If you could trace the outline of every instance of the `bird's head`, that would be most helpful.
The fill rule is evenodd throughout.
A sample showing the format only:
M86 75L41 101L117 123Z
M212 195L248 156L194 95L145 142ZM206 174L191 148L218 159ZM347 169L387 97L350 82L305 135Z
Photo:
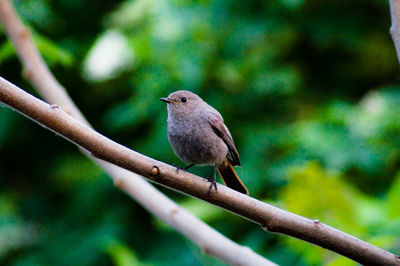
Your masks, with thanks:
M198 104L198 103L202 102L202 99L198 96L192 92L183 90L179 90L172 93L167 97L165 98L160 98L160 100L166 102L169 114L178 114L182 113L183 114L187 114L193 111Z

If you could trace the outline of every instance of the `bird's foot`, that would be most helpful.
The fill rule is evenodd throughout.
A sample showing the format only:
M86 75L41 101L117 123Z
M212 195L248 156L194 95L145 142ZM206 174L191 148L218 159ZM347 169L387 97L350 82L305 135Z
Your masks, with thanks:
M216 192L218 192L216 178L208 178L208 181L210 182L209 191L208 189L208 194L209 196L211 192L213 187L214 187Z
M184 170L184 168L183 168L178 165L173 163L172 165L171 163L172 166L176 168L176 174L178 174L179 170Z
M194 165L194 163L192 163L184 167L181 167L175 164L172 164L172 166L176 167L176 171L177 175L180 169L181 170L185 171Z

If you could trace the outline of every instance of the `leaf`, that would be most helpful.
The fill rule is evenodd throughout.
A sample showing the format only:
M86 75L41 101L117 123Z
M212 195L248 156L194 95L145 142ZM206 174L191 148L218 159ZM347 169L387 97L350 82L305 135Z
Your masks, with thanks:
M0 47L0 65L5 63L5 61L6 61L14 56L15 56L15 51L13 47L11 42L7 40L7 41L3 43Z
M396 219L400 218L400 208L399 210L400 204L400 172L399 172L396 177L389 190L387 196L388 199L387 202L389 213L390 218L395 219Z
M61 65L65 67L71 67L74 62L74 58L71 52L63 48L62 48L51 40L37 33L33 35L34 41L45 60L52 68L57 65Z
M114 265L119 266L145 266L149 264L141 263L139 259L133 250L129 247L121 242L117 241L112 241L106 246L105 250L111 258L113 262Z
M346 232L352 232L353 235L360 237L366 233L366 229L362 223L361 213L359 211L359 207L363 200L362 196L357 191L344 181L340 179L338 175L331 172L327 172L317 163L311 162L301 167L296 167L291 170L289 174L290 182L281 192L279 198L282 202L287 210L312 219L316 219ZM323 259L326 250L318 247L307 247L307 244L296 239L289 239L288 242L293 248L304 255L311 264L317 263Z

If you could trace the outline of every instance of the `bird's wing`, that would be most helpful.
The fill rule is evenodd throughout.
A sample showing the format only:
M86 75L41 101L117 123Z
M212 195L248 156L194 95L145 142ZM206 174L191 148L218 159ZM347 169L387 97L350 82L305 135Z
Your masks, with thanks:
M220 113L214 113L208 112L203 115L203 116L207 121L210 125L213 130L224 142L227 145L228 149L228 158L233 166L240 166L239 155L235 146L231 135L228 129L225 125L223 119L219 114Z

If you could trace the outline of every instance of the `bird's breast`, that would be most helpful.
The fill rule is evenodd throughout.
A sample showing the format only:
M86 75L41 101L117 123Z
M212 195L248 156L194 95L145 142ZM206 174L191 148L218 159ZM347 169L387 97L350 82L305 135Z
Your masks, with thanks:
M175 153L186 163L206 164L218 164L226 159L228 148L221 138L218 137L214 132L208 122L199 120L181 121L177 121L172 119L168 119L168 139Z

